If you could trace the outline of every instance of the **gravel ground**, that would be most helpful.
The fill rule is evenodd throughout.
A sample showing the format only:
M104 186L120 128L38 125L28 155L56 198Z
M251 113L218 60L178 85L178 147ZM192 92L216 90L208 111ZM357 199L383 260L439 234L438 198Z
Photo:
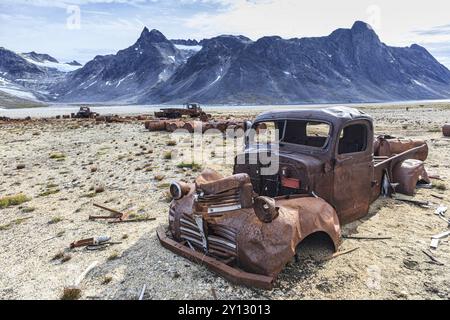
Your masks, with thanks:
M331 251L326 242L313 237L300 246L300 260L288 265L272 291L251 289L231 284L206 269L175 255L160 246L155 235L156 227L167 224L167 184L178 179L192 180L199 173L176 168L177 162L163 158L166 151L180 151L182 145L170 146L171 135L164 133L149 133L140 122L104 124L57 120L48 122L0 124L0 197L24 193L31 201L0 210L0 299L60 299L64 287L79 283L83 299L136 299L144 284L147 288L145 299L213 299L212 288L220 299L450 299L450 248L448 240L444 240L433 254L444 266L433 264L422 251L428 249L431 236L447 230L447 225L433 214L434 209L425 209L390 199L381 199L372 205L370 213L366 218L344 227L344 233L352 236L392 237L392 239L371 241L344 240L341 250L360 248L354 252L329 260L324 259ZM387 133L398 136L426 139L430 146L430 155L427 162L428 172L450 178L450 140L444 138L438 130L444 122L450 120L449 106L427 105L423 106L397 107L365 108L366 112L374 116L377 133ZM101 203L109 207L147 217L156 217L155 221L120 224L88 221L89 214L106 214L92 204ZM68 246L73 241L100 235L108 235L120 243L101 251L69 250ZM448 180L432 190L419 189L416 198L450 206L450 187ZM209 165L225 174L231 173L231 165L222 165L218 162ZM89 266L94 266L85 277L79 278ZM238 113L253 115L257 112L253 110ZM442 196L444 200L435 199L431 194Z

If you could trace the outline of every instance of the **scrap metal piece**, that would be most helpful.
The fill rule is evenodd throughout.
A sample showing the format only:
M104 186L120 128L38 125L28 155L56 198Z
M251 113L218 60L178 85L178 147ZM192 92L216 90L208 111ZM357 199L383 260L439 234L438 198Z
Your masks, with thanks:
M441 240L446 238L450 236L450 231L446 231L446 232L441 233L432 237L432 239L437 239Z
M396 192L411 196L415 194L416 186L417 188L418 183L426 184L430 184L431 182L425 169L423 161L414 159L408 159L396 165L393 170L393 181L400 184L396 187Z
M442 205L440 206L435 210L435 214L441 216L445 216L443 215L447 212L448 208L449 207L443 206Z
M138 300L143 300L145 294L146 288L146 284L144 284L140 294L138 298Z
M111 219L113 220L108 222L109 224L128 223L138 222L149 221L153 221L157 219L152 217L142 218L136 218L130 219L128 213L124 213L95 203L93 205L97 207L108 211L114 214L115 215L107 216L95 216L91 215L89 216L89 220L107 220Z
M422 250L423 253L428 257L429 257L432 262L436 264L441 266L446 265L437 259L430 253L425 250Z
M111 240L111 237L107 236L100 236L100 237L84 239L76 241L70 244L70 248L73 249L79 247L96 246L101 245L107 243Z
M440 239L436 239L432 238L430 245L431 248L435 250L438 248L440 241Z
M430 208L432 205L432 203L428 201L424 201L411 199L404 198L397 196L393 197L394 200L405 202L418 206L424 208Z

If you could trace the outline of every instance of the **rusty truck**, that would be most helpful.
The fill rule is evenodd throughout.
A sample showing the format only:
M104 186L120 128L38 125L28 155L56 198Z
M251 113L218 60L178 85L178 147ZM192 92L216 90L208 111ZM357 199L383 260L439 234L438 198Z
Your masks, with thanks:
M253 123L246 122L246 132L256 132L245 136L245 149L236 157L233 176L225 177L212 170L205 169L193 183L173 182L169 188L173 199L169 209L169 229L161 227L156 232L163 246L184 257L203 264L233 283L271 290L278 275L295 256L299 244L309 236L319 233L327 237L337 252L341 242L341 226L366 216L372 203L382 195L388 196L394 192L413 193L417 183L430 183L423 162L428 157L428 147L425 142L384 136L375 137L373 120L367 113L348 107L334 107L321 109L305 109L267 112L259 115ZM264 170L272 164L266 162L267 154L277 161L276 170L264 175ZM268 133L277 130L278 137L267 139Z
M155 112L155 116L159 118L164 118L173 119L180 118L183 116L188 116L192 118L200 117L206 115L203 111L199 103L186 103L183 108L162 108L159 112Z

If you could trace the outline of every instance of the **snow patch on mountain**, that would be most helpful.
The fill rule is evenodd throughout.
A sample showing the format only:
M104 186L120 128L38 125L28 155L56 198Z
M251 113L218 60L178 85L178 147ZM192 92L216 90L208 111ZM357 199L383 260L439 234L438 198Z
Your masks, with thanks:
M197 52L201 50L202 50L203 47L198 45L194 46L182 45L175 44L175 47L180 50L194 51Z
M82 66L68 64L66 63L55 62L49 61L41 61L43 62L36 61L22 54L21 55L26 61L31 63L37 66L51 69L55 69L62 72L69 72L74 71L82 67Z

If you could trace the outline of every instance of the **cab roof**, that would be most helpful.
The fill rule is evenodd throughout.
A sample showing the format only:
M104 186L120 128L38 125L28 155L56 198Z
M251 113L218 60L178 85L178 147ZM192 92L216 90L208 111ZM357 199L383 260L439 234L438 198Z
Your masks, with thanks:
M304 119L318 120L332 123L339 123L341 124L352 120L356 120L360 119L364 120L373 121L372 117L365 113L357 109L344 106L336 106L338 107L320 108L299 109L285 110L275 110L263 113L256 117L255 122L273 121L275 120Z

